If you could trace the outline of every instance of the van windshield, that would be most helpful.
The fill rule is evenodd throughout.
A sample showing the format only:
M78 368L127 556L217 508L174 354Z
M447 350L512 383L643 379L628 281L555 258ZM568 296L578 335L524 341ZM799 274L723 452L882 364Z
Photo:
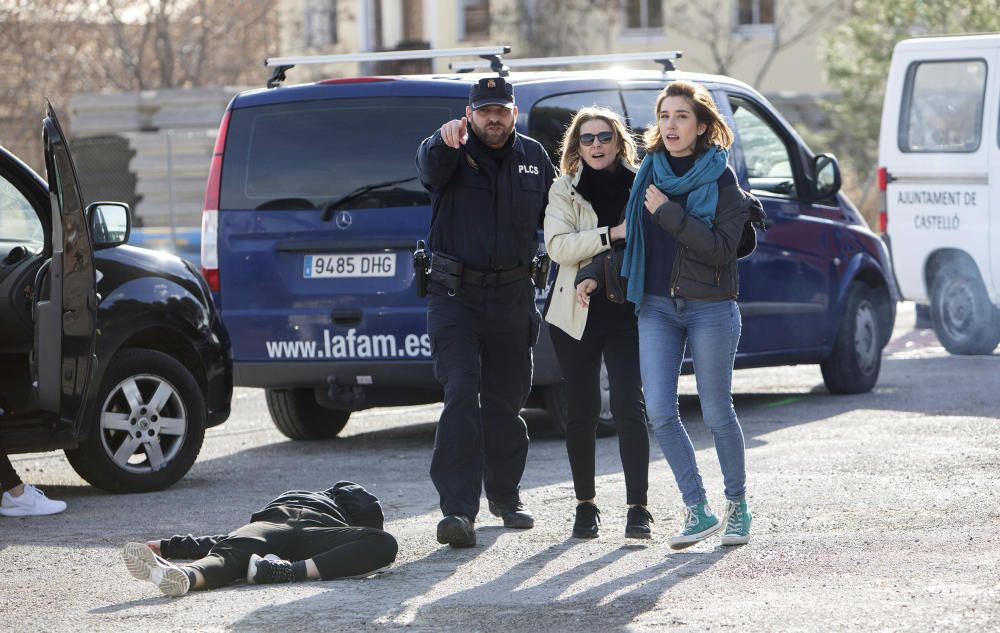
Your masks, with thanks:
M282 104L233 110L224 155L220 210L285 210L320 209L352 192L374 184L402 181L390 187L377 187L337 207L349 209L428 205L429 197L416 176L415 155L420 142L448 120L463 116L466 100L452 98L393 98L344 99Z

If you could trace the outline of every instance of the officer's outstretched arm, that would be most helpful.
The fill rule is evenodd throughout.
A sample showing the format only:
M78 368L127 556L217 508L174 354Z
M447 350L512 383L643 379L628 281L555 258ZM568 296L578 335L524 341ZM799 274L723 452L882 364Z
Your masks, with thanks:
M422 142L416 156L416 165L421 182L428 190L436 193L441 191L454 175L460 157L461 151L448 145L443 139L441 130L437 130L433 135Z

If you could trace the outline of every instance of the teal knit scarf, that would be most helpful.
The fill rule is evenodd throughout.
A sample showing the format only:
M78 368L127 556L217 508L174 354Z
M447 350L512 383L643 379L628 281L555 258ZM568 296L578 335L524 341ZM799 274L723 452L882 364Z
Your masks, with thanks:
M714 218L718 201L718 179L726 169L729 151L712 144L709 149L697 157L692 168L682 176L677 176L670 165L665 152L659 151L648 154L643 160L634 182L626 209L627 241L621 273L628 281L627 299L633 303L638 315L645 288L645 243L643 214L647 213L644 203L646 190L651 183L669 196L688 193L686 211L710 226Z

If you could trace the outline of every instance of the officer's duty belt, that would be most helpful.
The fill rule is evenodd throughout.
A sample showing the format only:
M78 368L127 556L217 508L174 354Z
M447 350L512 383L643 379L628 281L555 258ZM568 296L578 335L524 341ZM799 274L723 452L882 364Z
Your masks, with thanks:
M525 279L530 276L530 266L524 266L504 271L487 272L468 269L463 270L462 277L463 283L479 286L501 286Z
M481 271L465 268L461 275L463 285L469 285L485 287L494 287L506 285L529 277L531 267L527 265L504 271ZM448 276L432 268L430 275L432 280L443 283Z

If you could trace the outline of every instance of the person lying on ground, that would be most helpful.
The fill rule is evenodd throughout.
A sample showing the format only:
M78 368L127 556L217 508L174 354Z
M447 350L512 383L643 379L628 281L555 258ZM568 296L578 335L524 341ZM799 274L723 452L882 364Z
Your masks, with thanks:
M167 596L179 597L191 590L203 590L223 587L245 577L248 583L257 584L306 581L368 576L392 563L398 551L397 539L383 530L384 516L378 499L358 484L343 481L324 491L289 491L280 495L250 517L250 522L225 535L196 537L189 535L124 545L123 556L126 566L133 577L153 583ZM197 559L182 565L175 565L168 559Z

